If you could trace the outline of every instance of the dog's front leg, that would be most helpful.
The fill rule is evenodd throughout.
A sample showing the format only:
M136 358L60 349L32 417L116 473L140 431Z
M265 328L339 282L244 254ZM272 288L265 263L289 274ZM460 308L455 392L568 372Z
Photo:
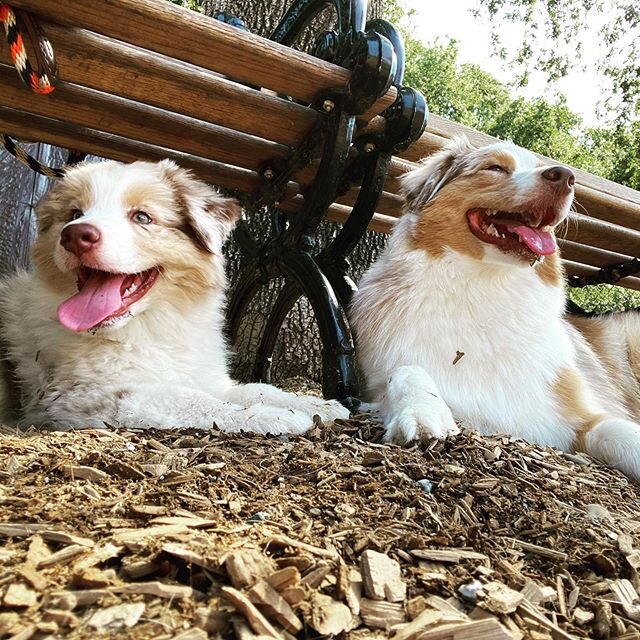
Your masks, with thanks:
M189 427L207 429L216 426L225 432L238 432L242 431L266 434L300 434L311 428L313 423L311 415L300 411L289 410L258 404L248 407L228 401L218 399L205 392L185 387L167 387L160 385L145 385L133 390L116 392L120 398L116 420L117 425L132 427L157 428Z
M325 400L319 397L300 395L283 391L269 384L257 383L235 385L228 393L228 399L243 406L254 406L262 404L274 407L302 412L311 415L319 415L323 421L329 422L339 418L345 419L349 417L349 410L335 400Z
M404 366L394 370L387 383L386 392L382 402L382 410L385 427L385 440L402 444L406 444L415 440L425 440L433 438L444 438L459 432L450 410L440 395L435 383L426 370L418 366Z

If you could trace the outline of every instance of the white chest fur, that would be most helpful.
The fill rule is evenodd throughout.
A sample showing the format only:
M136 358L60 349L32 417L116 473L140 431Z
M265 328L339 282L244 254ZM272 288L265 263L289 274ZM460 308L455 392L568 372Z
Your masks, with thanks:
M563 319L564 294L561 288L548 285L529 267L499 269L495 264L487 265L457 255L436 260L430 259L425 252L397 246L402 240L396 237L395 244L362 280L354 305L354 317L359 339L360 357L373 397L381 397L391 374L401 366L414 365L422 367L430 374L441 396L457 419L482 432L505 432L530 440L567 448L571 443L572 431L560 418L550 389L558 373L574 361L574 349ZM387 293L380 298L381 289Z

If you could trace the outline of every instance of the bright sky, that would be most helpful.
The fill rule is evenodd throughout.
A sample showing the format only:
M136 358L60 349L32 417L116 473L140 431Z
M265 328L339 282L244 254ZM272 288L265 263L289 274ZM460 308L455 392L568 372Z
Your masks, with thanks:
M450 37L457 40L460 52L460 62L471 62L477 64L503 82L513 81L513 74L503 67L503 62L491 55L492 49L488 28L483 21L474 18L469 10L477 5L477 0L447 0L443 3L423 0L408 0L407 5L415 10L416 14L410 23L418 37L427 44L431 44L438 38L445 43ZM601 94L595 74L591 73L574 72L554 85L549 86L541 73L532 73L528 87L519 91L528 97L545 96L551 100L557 90L567 97L568 106L583 117L585 124L595 125L599 124L596 104ZM509 32L502 35L507 45L512 42L515 46L522 37L516 25L509 25ZM596 54L595 48L585 46L585 57L593 58ZM591 33L591 42L596 42Z

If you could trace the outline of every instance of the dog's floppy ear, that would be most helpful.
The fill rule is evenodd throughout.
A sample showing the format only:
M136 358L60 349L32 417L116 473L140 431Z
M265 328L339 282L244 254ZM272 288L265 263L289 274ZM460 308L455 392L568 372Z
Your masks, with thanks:
M407 211L413 211L420 210L427 202L433 198L442 187L458 175L463 165L460 161L468 152L476 149L470 143L466 136L460 136L453 139L441 150L424 160L419 168L405 174L401 179L401 192L405 199Z
M186 225L185 232L201 245L204 249L213 254L219 254L226 238L235 225L241 214L240 204L234 199L224 197L207 184L193 177L190 171L181 168L170 160L163 160L159 164L163 179L167 180L172 186L177 205Z

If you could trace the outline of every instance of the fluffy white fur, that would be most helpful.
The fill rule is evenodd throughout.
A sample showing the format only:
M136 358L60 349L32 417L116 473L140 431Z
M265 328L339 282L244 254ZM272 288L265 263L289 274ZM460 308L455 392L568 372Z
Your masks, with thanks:
M7 386L0 383L0 416L5 423L45 425L61 429L110 426L211 428L215 423L221 430L280 434L304 432L312 426L312 416L317 413L325 420L348 416L348 411L337 402L290 394L264 384L236 384L227 371L227 348L223 335L223 311L226 281L221 246L240 213L236 202L225 199L168 160L157 164L138 162L128 165L113 162L84 165L70 171L39 206L39 236L34 249L35 273L21 273L0 282L0 329L6 358L12 363L22 397L18 415L9 415ZM82 266L114 273L137 273L158 267L160 274L148 293L132 304L123 315L108 319L92 330L75 332L63 327L56 317L58 305L77 292L76 277ZM61 246L61 231L75 224L89 224L100 230L101 238L96 247L78 256ZM134 216L142 210L152 218L152 224L136 224Z
M485 434L506 433L529 441L569 450L580 448L638 478L640 474L640 430L637 409L639 368L626 366L629 399L635 394L636 406L619 391L623 382L613 378L613 367L606 368L606 356L588 342L593 331L627 360L627 353L640 353L640 316L634 314L585 319L575 329L566 316L562 273L557 253L535 261L483 241L471 232L466 216L473 207L547 215L547 231L564 220L573 199L572 183L565 182L563 190L542 177L536 157L521 149L502 144L475 150L464 140L458 140L405 178L408 209L396 226L381 257L362 278L352 306L352 322L356 333L360 361L372 400L380 402L388 440L402 443L457 433L456 420Z

